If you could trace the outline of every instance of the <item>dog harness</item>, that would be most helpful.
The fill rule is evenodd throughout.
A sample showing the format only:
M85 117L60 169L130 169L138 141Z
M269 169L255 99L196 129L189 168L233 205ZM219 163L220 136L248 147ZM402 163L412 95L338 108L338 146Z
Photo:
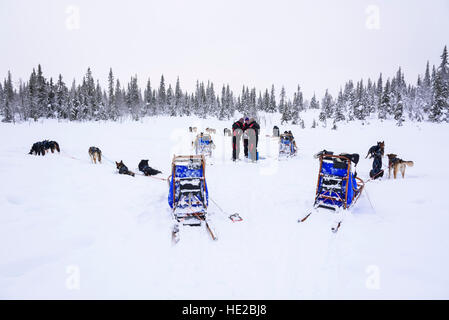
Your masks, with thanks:
M402 162L402 159L400 159L396 157L390 160L392 165L394 165L398 162Z

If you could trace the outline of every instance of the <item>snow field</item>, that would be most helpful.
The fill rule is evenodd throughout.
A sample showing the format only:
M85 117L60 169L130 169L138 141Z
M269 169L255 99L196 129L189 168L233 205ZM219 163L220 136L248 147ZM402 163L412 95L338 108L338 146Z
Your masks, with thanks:
M190 118L146 118L139 122L99 122L75 123L46 120L38 123L0 124L0 133L4 138L0 147L0 299L44 298L75 299L121 298L156 299L329 299L337 298L374 299L447 299L449 295L448 215L445 186L449 176L446 162L449 152L446 147L449 129L446 125L407 122L400 128L388 121L381 123L374 120L368 125L357 123L342 125L335 131L325 128L310 129L312 113L305 115L306 130L295 126L280 126L281 132L292 129L299 147L298 157L283 161L277 161L277 140L265 136L279 120L270 115L262 115L259 145L260 161L256 164L231 161L231 137L223 137L223 127L231 127L232 121ZM162 171L165 179L169 174L173 154L192 154L190 126L216 128L214 158L207 162L206 175L210 196L225 212L209 201L210 217L218 234L218 241L212 241L204 228L182 228L180 242L174 247L171 243L172 220L167 202L168 186L166 182L142 176L131 177L118 174L112 161L123 160L130 170L138 173L137 164L142 159L149 159L149 165ZM415 165L407 168L405 178L376 181L369 182L359 200L345 217L340 231L335 235L329 231L336 218L332 213L313 214L304 224L297 224L297 219L309 212L313 203L319 163L312 155L322 149L360 154L361 159L357 167L358 176L366 180L373 161L364 158L369 147L382 139L386 141L386 153L396 153L401 159L414 161ZM33 142L49 139L59 142L63 152L42 157L26 155ZM91 164L87 151L90 146L98 146L106 157L101 165ZM227 217L235 211L245 220L234 224Z

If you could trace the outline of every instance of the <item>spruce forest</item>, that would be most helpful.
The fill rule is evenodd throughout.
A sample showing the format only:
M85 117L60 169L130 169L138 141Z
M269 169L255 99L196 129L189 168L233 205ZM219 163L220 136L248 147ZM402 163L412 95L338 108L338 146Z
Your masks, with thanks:
M204 118L215 117L221 120L232 119L236 112L252 117L257 117L258 111L282 113L282 122L304 126L300 113L310 108L320 110L318 121L325 125L332 124L335 129L338 122L364 120L374 117L380 119L393 119L399 127L405 121L449 122L449 72L447 45L442 52L440 64L431 66L427 63L423 68L423 74L418 76L415 83L406 83L403 71L399 68L393 77L387 78L381 72L378 78L356 81L348 80L334 97L327 89L323 97L304 97L299 84L292 97L287 97L283 86L279 91L273 86L262 91L246 86L236 95L227 84L218 89L211 81L206 83L197 81L195 92L183 91L178 77L174 87L166 83L163 74L156 85L148 79L145 88L139 88L137 77L132 77L126 85L114 77L113 69L109 70L107 87L102 87L99 82L94 80L92 71L89 67L81 82L77 84L74 80L68 85L61 74L58 79L46 78L40 65L33 69L27 82L20 80L17 87L13 85L12 75L10 71L0 86L0 118L5 122L36 121L41 118L50 118L77 121L119 120L125 117L138 120L142 117L160 115L178 117L194 115Z

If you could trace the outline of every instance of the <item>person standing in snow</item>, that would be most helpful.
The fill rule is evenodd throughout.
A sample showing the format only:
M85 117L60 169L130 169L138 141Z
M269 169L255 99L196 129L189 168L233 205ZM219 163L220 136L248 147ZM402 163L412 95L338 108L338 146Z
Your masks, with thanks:
M247 117L246 116L245 121L242 129L243 131L243 136L244 154L245 158L248 158L248 135L246 131L248 128L249 122L249 118Z
M254 163L257 159L257 153L258 139L260 128L259 124L256 122L254 118L250 118L248 122L248 125L246 126L246 130L248 138L248 145L250 157Z
M259 125L255 120L256 119L253 118L249 119L249 123L247 127L248 129L250 128L255 130L256 134L256 148L258 145L258 139L260 130L260 126Z
M233 153L232 158L235 162L238 158L239 160L240 146L240 141L242 137L243 133L244 122L243 118L240 118L239 120L235 122L232 126L233 135L232 142Z

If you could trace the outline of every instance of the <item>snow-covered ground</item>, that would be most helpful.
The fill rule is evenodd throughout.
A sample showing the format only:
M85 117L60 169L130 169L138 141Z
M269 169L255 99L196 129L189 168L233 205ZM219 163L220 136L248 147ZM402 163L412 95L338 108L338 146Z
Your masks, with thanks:
M261 121L260 160L257 164L231 161L231 137L223 137L223 128L231 126L232 122L191 118L147 118L139 122L108 122L72 123L46 120L38 123L0 124L0 291L0 299L28 298L95 299L99 298L192 299L324 299L342 298L369 299L449 299L449 212L447 203L449 126L406 122L400 129L392 122L342 125L335 131L325 128L310 129L311 118L306 119L306 130L295 126L281 126L281 130L292 129L300 148L298 157L285 161L277 161L277 141L266 136L277 122L273 117L263 116ZM119 175L112 161L123 160L130 170L138 172L137 165L141 159L149 159L150 166L163 171L162 177L168 177L173 154L190 154L192 137L187 126L212 127L217 129L213 163L207 165L206 174L210 196L226 213L210 202L209 213L218 234L218 241L212 241L204 229L192 227L183 229L180 242L174 247L171 242L172 221L167 201L168 187L166 182L148 177ZM404 160L413 160L416 166L406 169L406 179L369 181L362 196L345 219L339 233L329 231L336 215L325 213L313 215L302 225L296 220L308 212L313 202L319 163L312 155L323 148L337 152L361 153L358 175L366 181L372 161L364 158L369 147L380 140L385 140L387 153L395 153ZM61 154L50 154L43 157L27 155L32 143L45 139L57 140L62 148ZM91 164L87 151L90 146L100 146L106 158L101 165ZM245 221L233 224L226 216L239 212Z

